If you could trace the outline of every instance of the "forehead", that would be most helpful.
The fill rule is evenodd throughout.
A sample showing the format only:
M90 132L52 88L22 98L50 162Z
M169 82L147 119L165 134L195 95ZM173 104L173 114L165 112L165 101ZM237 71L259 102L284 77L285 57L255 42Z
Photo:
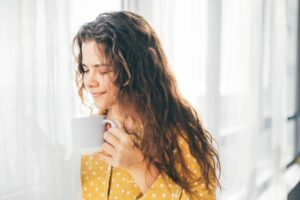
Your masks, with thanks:
M82 48L82 63L89 66L97 64L102 64L107 63L108 59L107 61L104 51L105 53L105 48L103 44L98 44L94 41L86 41L88 42L83 42L82 45L81 50Z

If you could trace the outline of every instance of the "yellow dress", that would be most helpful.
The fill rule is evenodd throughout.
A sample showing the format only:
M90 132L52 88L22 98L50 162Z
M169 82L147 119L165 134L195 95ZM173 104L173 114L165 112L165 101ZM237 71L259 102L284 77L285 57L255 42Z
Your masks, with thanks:
M87 200L137 200L135 199L144 200L162 199L171 200L193 200L182 188L175 183L165 174L161 173L152 185L146 192L145 194L142 194L138 186L133 178L126 170L118 168L114 168L99 160L94 159L92 156L83 156L81 160L81 172L82 194L82 199ZM180 148L183 150L183 154L189 169L191 169L194 174L200 176L200 172L196 161L190 152L187 144L184 139L179 139ZM198 196L193 199L198 200L215 200L215 194L211 194L206 190L204 182L196 182L194 189Z

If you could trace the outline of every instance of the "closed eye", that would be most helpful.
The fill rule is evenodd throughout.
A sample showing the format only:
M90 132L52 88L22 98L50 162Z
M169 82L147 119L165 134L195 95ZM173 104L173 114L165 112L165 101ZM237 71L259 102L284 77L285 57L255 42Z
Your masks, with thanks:
M113 69L112 65L108 64L95 64L97 65L93 65L93 68L94 66L99 74L104 75L108 73L113 71ZM81 69L82 73L84 74L88 72L89 72L89 67L87 66L83 63L82 62Z
M113 70L112 66L107 65L103 65L99 67L97 67L97 71L102 75L104 75L108 73L113 71Z
M79 68L81 73L84 74L88 72L89 71L88 67L83 64L82 65L81 63Z
M84 67L82 67L82 73L86 73L89 72L89 69Z
M108 73L110 71L99 71L99 73L103 75Z

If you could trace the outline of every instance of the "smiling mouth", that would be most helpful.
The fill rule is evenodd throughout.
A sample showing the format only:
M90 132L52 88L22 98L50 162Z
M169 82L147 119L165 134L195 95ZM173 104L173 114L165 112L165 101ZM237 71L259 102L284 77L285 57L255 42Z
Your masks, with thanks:
M102 95L106 93L104 92L100 92L102 93L92 93L92 95L94 98L102 96Z

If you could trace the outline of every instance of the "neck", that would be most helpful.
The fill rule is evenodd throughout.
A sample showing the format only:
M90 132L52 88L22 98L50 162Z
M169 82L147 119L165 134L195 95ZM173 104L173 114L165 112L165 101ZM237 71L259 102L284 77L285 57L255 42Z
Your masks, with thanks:
M132 118L130 117L126 117L124 112L122 112L122 111L118 105L113 105L108 111L106 116L107 118L112 120L116 123L117 127L123 130L125 130L124 124L125 125L127 130L133 130L141 132L142 131L141 126L142 125L137 122L134 122Z
M112 107L108 109L107 116L106 114L107 119L110 119L117 123L118 128L119 127L122 127L124 120L124 116L121 111L119 107L117 105L113 105Z

